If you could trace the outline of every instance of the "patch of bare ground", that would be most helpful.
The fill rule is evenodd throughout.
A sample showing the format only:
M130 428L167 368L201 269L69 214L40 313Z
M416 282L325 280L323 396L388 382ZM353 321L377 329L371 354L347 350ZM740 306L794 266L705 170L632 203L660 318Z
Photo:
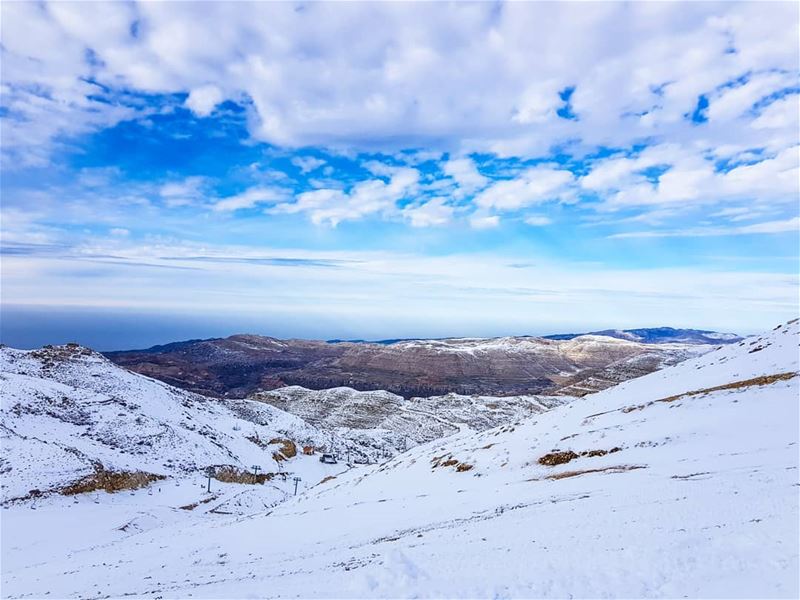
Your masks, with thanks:
M181 506L178 508L185 510L192 510L196 508L200 505L209 503L217 499L218 497L217 495L213 495L209 497L187 505Z
M273 458L277 463L294 457L297 455L297 447L295 443L288 439L275 438L269 441L269 445L280 445L280 449L276 452L273 453Z
M587 416L586 420L599 416L616 412L628 413L639 410L642 410L657 403L670 403L678 400L707 394L719 391L740 389L744 389L750 387L758 387L772 384L781 381L786 381L798 376L798 372L795 371L776 374L760 376L717 386L695 390L654 400L643 404L624 407Z
M212 475L216 480L226 483L259 484L263 484L274 477L276 473L262 473L256 474L250 471L232 465L216 466Z
M542 456L538 459L539 464L547 466L554 466L567 463L574 459L578 458L578 454L570 450L571 451L558 451L549 453Z
M450 454L432 458L432 468L434 469L440 467L450 467L454 465L456 472L463 472L471 470L474 466L470 464L462 462L454 458Z
M580 457L594 457L603 456L620 451L621 447L614 447L609 450L599 449L583 451L577 453L571 450L563 451L556 451L543 455L538 459L538 463L545 466L554 466L567 463Z
M124 490L131 490L145 487L154 481L163 480L167 476L140 471L113 471L107 470L101 465L97 465L93 474L86 476L59 490L61 495L73 495L101 490L112 493Z
M628 471L647 468L646 465L620 465L616 466L602 468L567 471L546 476L544 479L551 480L558 480L575 477L587 474L596 473L620 473Z

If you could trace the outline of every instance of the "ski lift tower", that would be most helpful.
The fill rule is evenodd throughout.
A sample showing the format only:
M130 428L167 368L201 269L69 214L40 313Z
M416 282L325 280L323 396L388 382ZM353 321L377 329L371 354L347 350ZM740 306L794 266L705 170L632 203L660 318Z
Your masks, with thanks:
M213 466L210 466L205 469L205 473L207 477L207 488L206 492L211 494L211 479L215 474L215 470Z

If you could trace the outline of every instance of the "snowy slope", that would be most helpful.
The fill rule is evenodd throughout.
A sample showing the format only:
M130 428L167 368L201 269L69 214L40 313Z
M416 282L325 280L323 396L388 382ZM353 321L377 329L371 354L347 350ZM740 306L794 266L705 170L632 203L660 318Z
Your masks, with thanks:
M219 597L798 597L798 326L796 321L763 336L749 339L522 421L479 433L467 432L415 448L379 466L347 472L264 514L169 524L114 540L104 531L77 539L53 533L43 562L23 538L33 520L4 517L3 558L13 557L13 567L3 569L3 593L10 597L70 596Z
M244 400L216 401L178 389L120 368L91 350L77 346L59 346L31 351L0 348L0 438L3 450L0 465L3 501L24 496L34 489L44 492L60 488L94 472L98 465L110 471L139 471L170 476L182 476L211 465L233 465L244 469L256 464L265 472L279 471L273 456L280 446L267 444L274 438L290 439L300 445L322 446L328 443L331 437L300 419L266 404ZM298 456L289 463L301 462L318 463L315 457Z
M249 398L273 405L327 431L333 431L352 451L354 458L374 463L379 456L386 458L415 445L453 434L464 429L479 431L534 415L574 400L568 396L551 397L530 395L501 397L449 394L441 396L405 398L386 391L359 391L345 387L322 390L312 390L297 386L289 386L279 389L252 394Z

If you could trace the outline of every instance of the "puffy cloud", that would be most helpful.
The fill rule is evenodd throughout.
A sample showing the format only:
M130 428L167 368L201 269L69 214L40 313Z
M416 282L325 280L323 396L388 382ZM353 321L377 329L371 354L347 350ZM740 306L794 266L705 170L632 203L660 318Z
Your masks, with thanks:
M710 99L706 117L711 121L728 121L741 116L744 112L749 110L758 102L771 94L791 87L797 83L797 74L779 73L765 73L752 76L742 83L721 89L715 96Z
M403 216L407 218L413 227L425 227L445 225L452 220L454 213L454 208L446 203L446 200L442 198L435 198L427 202L418 205L406 207L402 211Z
M387 177L388 181L379 178L364 180L355 184L349 192L326 188L300 193L294 201L281 203L270 209L271 213L307 213L313 223L335 226L345 220L357 220L369 215L394 215L398 213L397 202L412 195L416 191L419 180L419 171L409 167L394 167L374 162L367 165L372 172Z
M197 115L203 117L210 115L216 106L222 101L224 97L221 90L215 85L209 84L192 89L189 94L185 102L186 106Z
M773 156L743 153L735 156L740 160L748 159L752 162L735 166L726 171L717 169L715 156L699 152L687 152L673 145L650 147L635 157L609 158L594 164L590 172L579 180L582 187L605 198L604 209L616 209L625 207L679 204L688 209L698 205L745 200L764 202L794 203L800 192L800 146L787 147ZM659 167L664 171L656 175L645 172L654 167Z
M559 94L561 84L553 80L533 84L523 91L517 108L514 112L512 120L523 125L544 123L555 118L557 114L557 109L564 104Z
M474 161L469 158L460 158L446 161L442 166L443 173L454 179L458 185L457 194L459 196L469 195L486 186L490 180L479 172Z
M591 198L590 209L660 211L666 206L677 212L708 204L788 204L798 198L798 107L797 5L781 2L767 11L753 3L591 3L310 4L250 3L4 3L0 5L3 21L3 155L7 165L42 165L77 138L123 121L173 109L186 93L185 106L199 116L209 116L226 99L242 105L251 137L280 146L303 148L291 161L303 174L334 173L307 146L319 146L343 157L392 156L393 165L375 162L364 165L373 175L353 184L314 178L315 190L297 187L291 200L267 180L250 181L251 189L229 198L207 199L202 178L168 183L154 193L166 207L199 206L225 212L269 204L267 212L307 214L313 223L330 224L369 217L404 220L417 227L465 216L476 227L498 225L498 214L518 211L550 201L568 202L583 196ZM580 161L599 147L622 149L610 158L588 160L572 172L550 164L511 174L502 171L502 156L517 165L551 159L555 149ZM702 124L691 119L701 96L708 101ZM568 101L571 119L562 111Z
M798 117L800 114L800 94L791 94L773 102L763 109L757 118L752 121L751 127L755 129L771 129L790 128L794 127L796 132L798 128Z
M553 200L564 199L570 191L570 185L574 180L574 176L570 171L543 166L538 166L525 170L517 179L498 181L487 188L475 197L475 202L480 208L499 210L516 210L531 205Z
M137 115L137 106L97 101L97 82L111 92L188 93L187 106L202 116L224 99L247 105L252 136L281 146L321 146L367 150L376 148L487 151L504 155L541 156L554 145L576 140L586 149L600 145L619 147L656 136L691 142L751 144L757 135L721 125L748 112L749 105L797 80L797 4L774 4L768 12L756 3L634 3L557 4L553 3L304 4L301 10L289 3L64 3L38 4L9 2L2 5L4 102L13 126L4 130L4 147L31 158L62 136L80 135ZM689 118L701 94L709 97L708 126L699 129ZM575 87L570 101L577 120L562 119L560 90Z
M291 159L292 164L296 166L300 169L301 173L306 174L311 172L326 164L326 161L312 156L296 156Z

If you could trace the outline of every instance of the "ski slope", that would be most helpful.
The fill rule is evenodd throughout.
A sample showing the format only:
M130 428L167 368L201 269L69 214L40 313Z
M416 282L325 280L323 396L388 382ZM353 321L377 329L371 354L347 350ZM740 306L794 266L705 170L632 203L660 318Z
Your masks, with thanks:
M87 535L71 535L70 526L52 515L66 514L59 498L48 498L36 512L17 506L3 511L3 595L10 597L114 597L125 596L174 598L339 597L798 597L798 326L796 322L528 419L479 433L465 432L415 448L383 464L343 473L269 510L242 511L236 515L193 515L124 535L109 533L119 520L99 518ZM48 526L48 552L42 557L27 533ZM53 511L48 521L38 520L43 511ZM554 466L554 457L572 459Z

